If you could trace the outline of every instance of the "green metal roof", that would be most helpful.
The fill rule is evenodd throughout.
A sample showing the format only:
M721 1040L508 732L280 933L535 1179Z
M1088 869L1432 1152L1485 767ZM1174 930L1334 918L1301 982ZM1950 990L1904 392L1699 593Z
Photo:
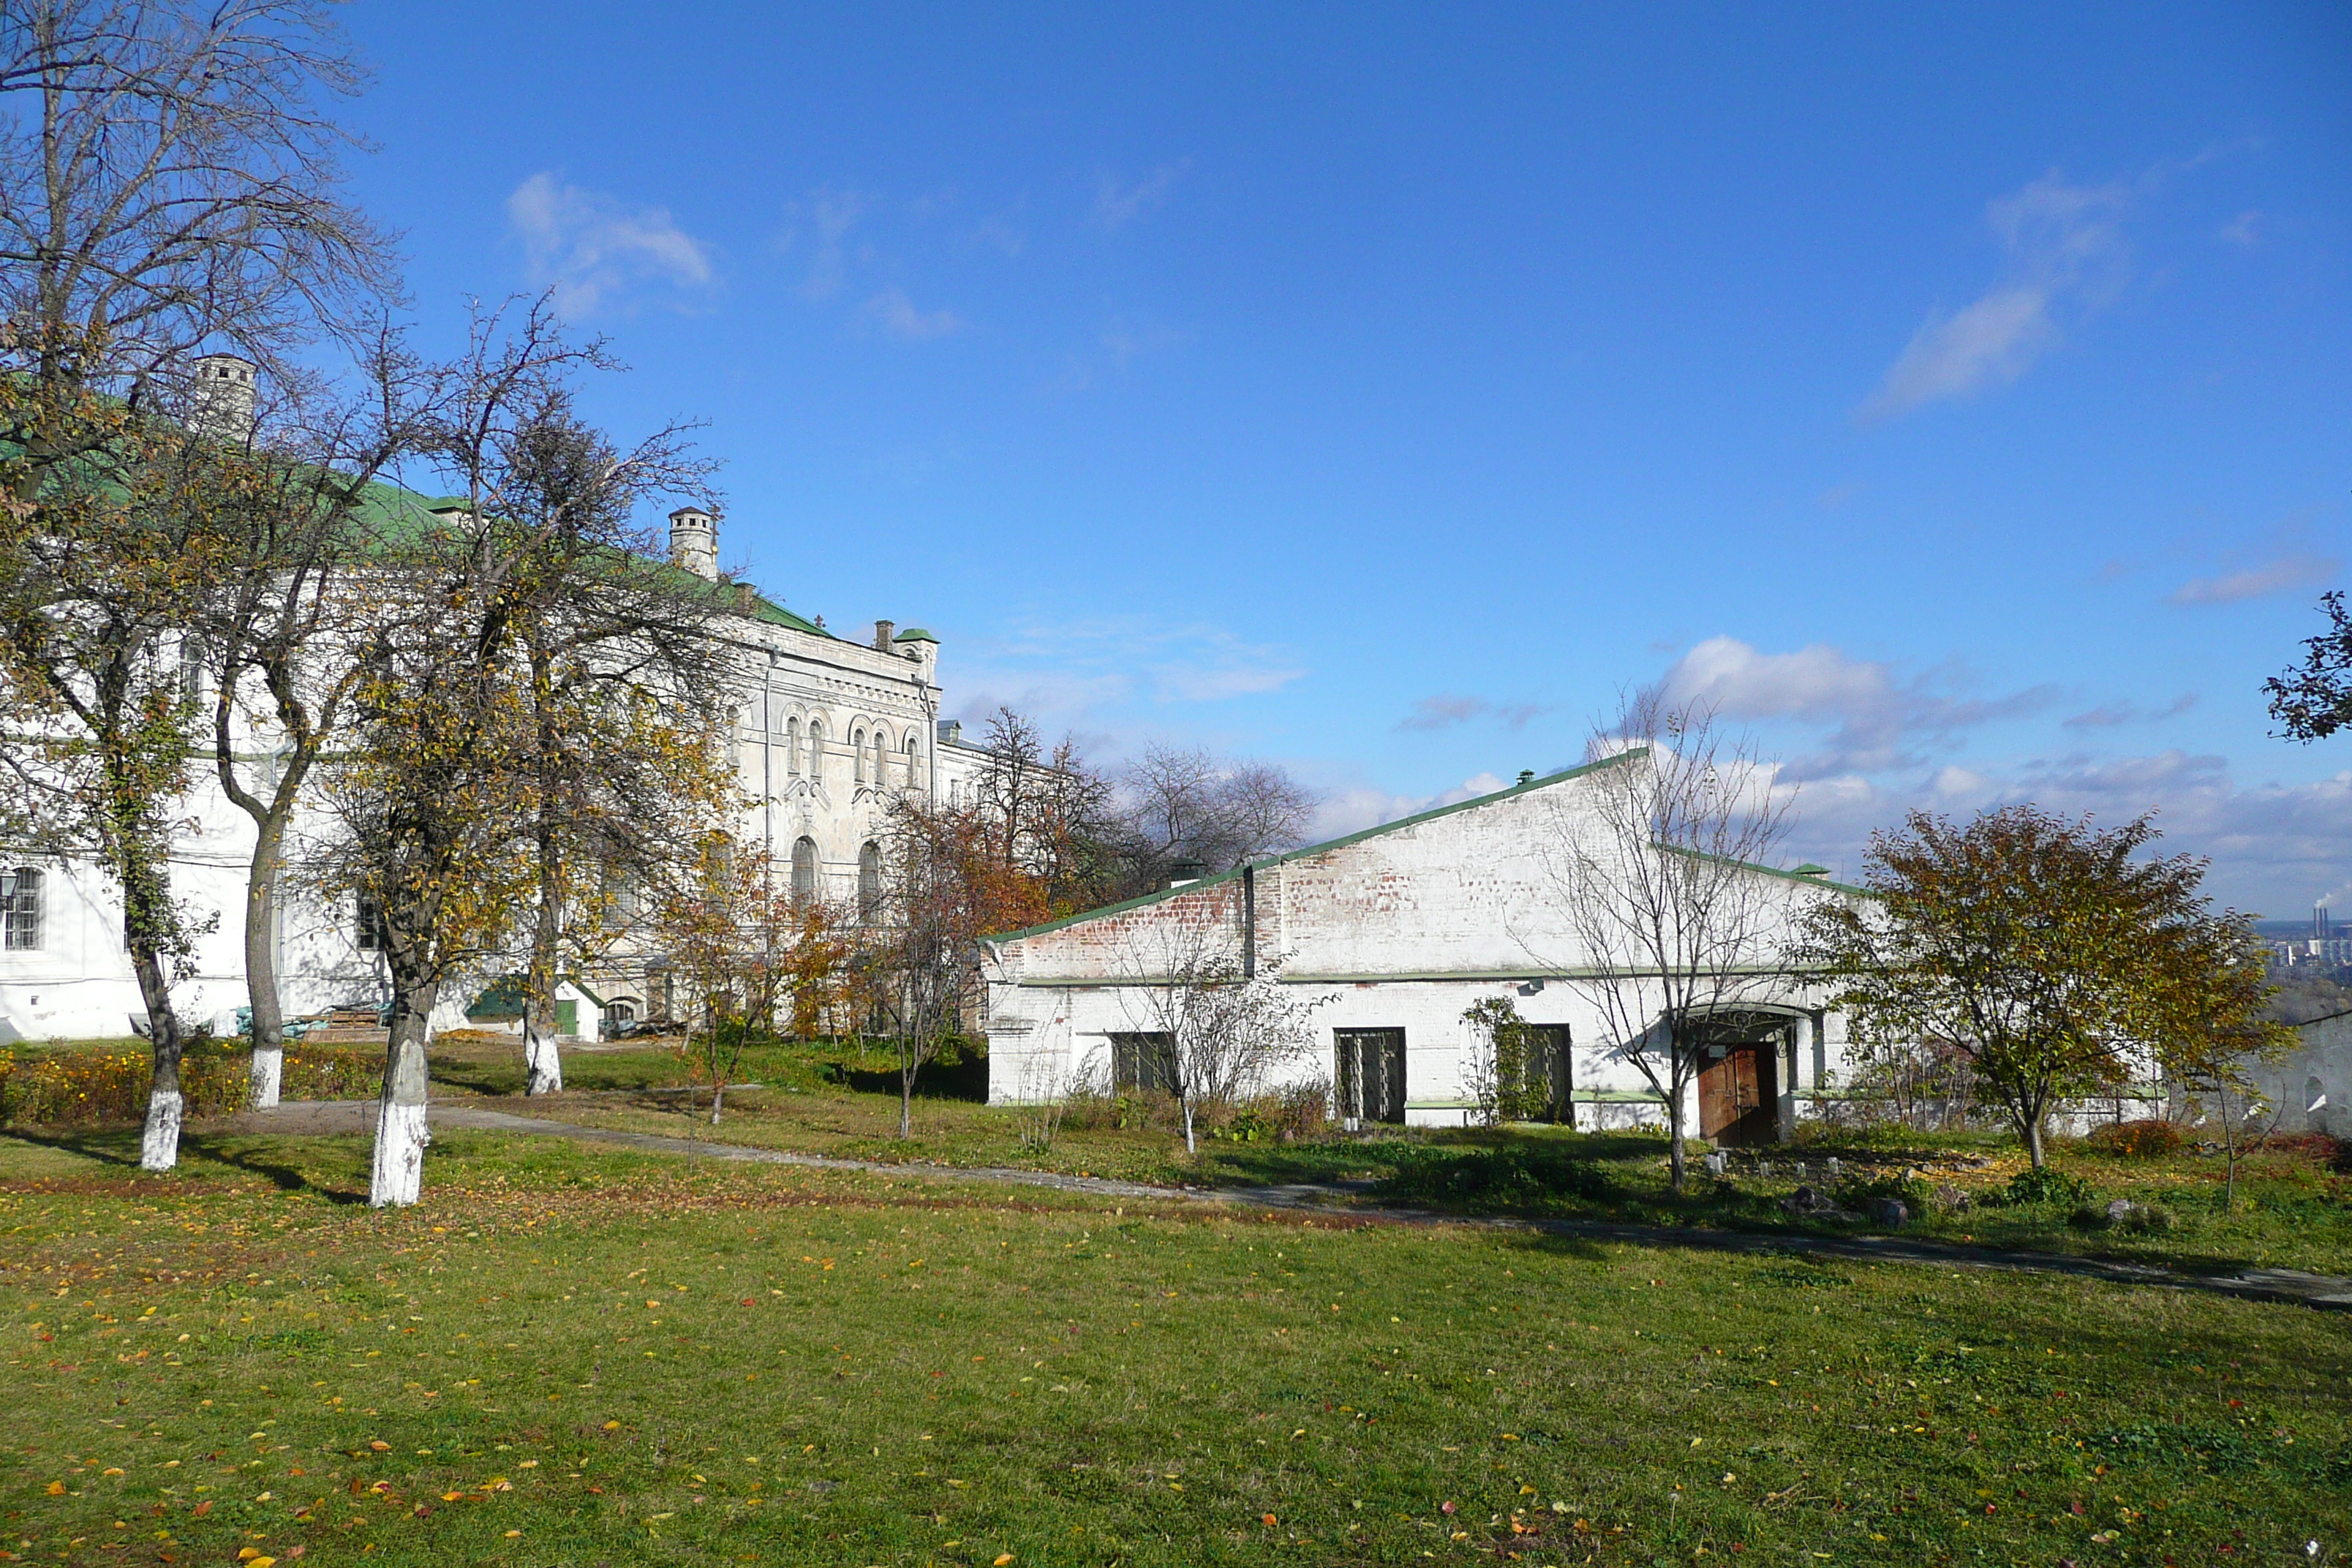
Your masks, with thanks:
M928 641L936 644L940 640L924 628L911 627L896 634L893 642Z
M1424 811L1336 838L1247 863L1230 870L1039 925L987 936L984 941L1002 942L1051 931L1235 879L1246 869L1306 858L1539 789L1645 754L1647 749L1635 747L1601 760L1516 784L1500 791Z
M1045 933L1159 902L1173 897L1235 879L1245 870L1311 857L1560 783L1648 753L1648 747L1636 746L1600 760L1515 784L1496 792L1432 809L1327 841L1253 861L1222 873L1031 927L989 935L982 940L998 942ZM1865 889L1831 881L1810 863L1793 871L1736 860L1730 863L1769 876L1864 897L1870 896ZM1714 859L1697 851L1675 850Z

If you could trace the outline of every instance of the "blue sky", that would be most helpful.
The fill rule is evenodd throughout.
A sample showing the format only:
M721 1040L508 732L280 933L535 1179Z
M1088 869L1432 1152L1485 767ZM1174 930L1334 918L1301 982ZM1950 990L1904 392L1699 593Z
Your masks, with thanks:
M726 466L722 559L840 632L887 616L939 634L951 712L1014 702L1113 759L1160 739L1277 758L1330 794L1329 826L1353 826L1569 760L1622 688L1664 679L1753 729L1803 785L1797 852L1853 870L1867 831L1918 804L1958 812L2022 798L2115 820L2155 807L2173 846L2213 855L2216 892L2273 916L2352 897L2352 739L2305 749L2271 738L2259 683L2292 660L2352 548L2352 20L2334 7L1004 7L369 4L350 16L380 79L352 115L379 145L355 164L356 195L405 237L425 337L450 339L467 298L545 287L634 367L592 399L618 433L692 415Z

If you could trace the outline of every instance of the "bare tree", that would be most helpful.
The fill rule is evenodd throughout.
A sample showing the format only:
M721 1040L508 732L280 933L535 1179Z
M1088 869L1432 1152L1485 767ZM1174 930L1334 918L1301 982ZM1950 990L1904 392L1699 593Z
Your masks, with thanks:
M1320 803L1318 795L1275 764L1222 759L1203 749L1153 746L1129 768L1123 781L1125 818L1132 841L1138 882L1159 886L1173 866L1190 862L1213 874L1302 841Z
M89 450L91 430L70 416L70 397L93 391L128 396L135 408L157 389L184 405L195 353L225 342L289 386L302 378L292 351L320 331L365 321L397 284L391 244L341 193L340 155L361 144L323 112L321 100L355 94L365 76L319 0L24 0L0 9L0 316L37 384L55 395L19 405L0 437L24 458L16 493L29 496L53 463Z
M285 426L257 442L246 465L251 475L226 542L228 557L195 623L215 677L212 718L214 762L225 795L256 825L242 923L251 1021L251 1102L265 1110L278 1105L282 1068L283 1020L274 930L289 825L362 673L362 653L376 615L362 515L392 500L376 478L404 457L429 416L436 378L386 330L369 349L362 392L345 400L296 409ZM238 748L257 739L269 749L266 759L248 759Z
M752 1036L772 1032L779 1007L797 1005L809 979L811 950L832 942L833 912L819 903L794 899L768 856L740 853L732 842L716 834L707 836L688 874L673 880L657 900L654 922L672 972L686 982L691 1007L683 1049L710 1080L709 1123L719 1125L726 1089Z
M562 1089L554 996L569 913L616 869L644 873L727 816L737 797L719 739L733 720L719 588L666 563L661 542L634 521L637 507L653 497L688 498L715 508L708 483L714 466L692 453L685 426L667 426L624 451L577 416L570 377L581 370L614 368L598 344L566 348L543 300L527 310L511 351L531 365L441 428L429 455L435 468L467 496L465 528L502 564L498 613L522 664L523 695L531 731L530 831L538 872L524 987L527 1092L536 1096Z
M1281 983L1276 962L1261 961L1255 974L1244 975L1228 921L1213 917L1192 921L1180 917L1153 924L1128 938L1118 959L1129 983L1120 993L1130 1019L1169 1076L1181 1110L1188 1152L1197 1152L1198 1121L1265 1089L1280 1068L1315 1049L1311 1015L1325 998Z
M392 1024L371 1191L375 1205L414 1203L421 1191L430 1018L446 983L499 956L541 881L533 830L540 820L544 740L528 630L538 584L535 532L512 527L474 489L466 505L419 518L414 509L388 518L374 556L381 615L367 645L346 747L324 790L342 832L326 879L333 889L355 891L378 913L380 942L392 984ZM498 312L476 320L467 356L447 373L423 448L427 458L468 472L593 353L565 341L542 304L528 310L510 335Z
M1654 689L1634 694L1591 745L1597 756L1626 752L1617 764L1591 773L1582 788L1559 798L1538 857L1578 950L1570 954L1537 954L1589 999L1607 1030L1609 1048L1633 1067L1665 1102L1674 1187L1686 1185L1686 1098L1720 1026L1783 989L1782 949L1789 910L1786 886L1759 869L1782 839L1791 796L1776 786L1773 770L1741 740L1724 734L1703 705L1673 706Z

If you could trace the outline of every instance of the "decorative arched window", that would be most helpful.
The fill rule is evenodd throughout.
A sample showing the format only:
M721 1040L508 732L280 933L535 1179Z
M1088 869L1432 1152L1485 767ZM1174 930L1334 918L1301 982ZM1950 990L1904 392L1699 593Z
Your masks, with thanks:
M32 951L41 949L43 940L45 878L41 869L22 868L10 871L0 871L0 946L8 951Z
M797 775L802 770L800 721L795 717L788 720L786 723L786 738L787 767L789 774Z
M792 889L794 899L805 902L816 896L818 873L817 846L813 838L803 836L794 843L792 853Z
M812 719L808 730L808 774L813 781L822 784L823 779L823 726L821 721Z
M887 783L887 736L878 727L874 735L873 780L877 788Z
M871 925L879 919L882 904L882 870L881 853L877 844L868 841L859 850L858 875L858 892L860 921Z
M854 783L860 784L866 783L867 761L866 748L866 733L861 728L852 731L850 741L853 756L853 772Z
M918 759L917 736L911 732L906 737L905 745L906 782L910 790L919 786Z

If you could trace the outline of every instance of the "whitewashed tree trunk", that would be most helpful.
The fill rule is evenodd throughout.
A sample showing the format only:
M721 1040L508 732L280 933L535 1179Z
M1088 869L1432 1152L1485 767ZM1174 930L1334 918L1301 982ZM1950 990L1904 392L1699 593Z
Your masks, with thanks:
M370 1195L372 1206L411 1205L419 1200L425 1149L431 1142L427 1124L427 1048L431 1011L438 986L427 985L396 993L376 1138Z
M152 1068L147 1114L142 1133L141 1168L152 1173L173 1170L185 1113L181 1070L184 1042L170 993L164 958L152 941L142 936L160 928L163 923L151 915L143 920L126 910L126 943L131 947L133 967L148 1013L148 1033L152 1046ZM159 893L150 889L142 903L161 898Z
M167 1172L174 1168L184 1117L184 1096L177 1089L160 1089L151 1092L142 1142L141 1169L152 1172Z
M250 1094L252 1106L258 1110L274 1110L280 1102L282 1082L283 1047L275 1044L266 1047L257 1044L251 1052L250 1071Z
M526 1022L525 1047L526 1055L526 1093L531 1097L561 1092L563 1087L562 1064L556 1037L535 1018Z

